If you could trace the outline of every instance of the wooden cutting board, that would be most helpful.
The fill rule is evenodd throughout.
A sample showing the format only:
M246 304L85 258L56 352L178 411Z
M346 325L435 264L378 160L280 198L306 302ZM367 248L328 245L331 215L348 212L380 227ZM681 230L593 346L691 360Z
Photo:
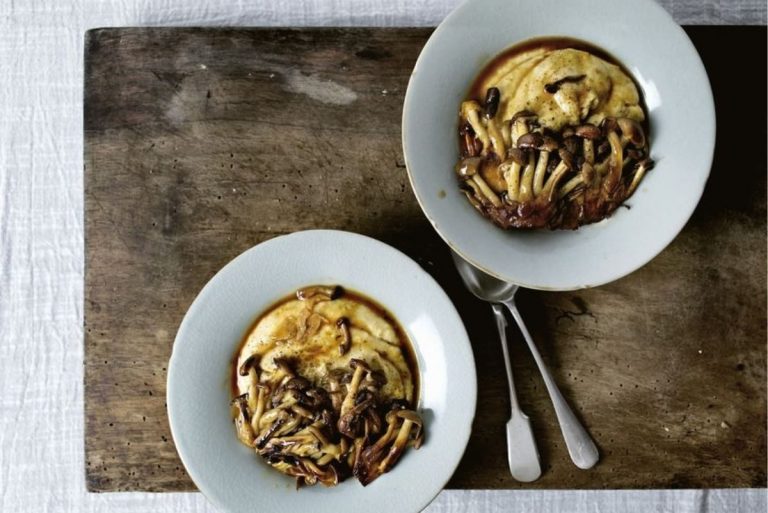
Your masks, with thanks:
M165 390L167 364L178 325L197 293L219 268L247 248L277 235L312 228L337 228L371 235L407 252L440 282L455 303L467 326L478 366L479 396L473 434L450 488L666 488L766 487L766 80L765 27L687 28L707 65L715 93L719 126L715 164L701 204L682 234L654 261L622 280L596 289L559 293L522 291L518 303L560 387L596 439L603 459L592 471L580 471L570 462L540 377L516 330L512 335L512 357L521 404L533 421L545 474L534 484L515 483L506 468L505 431L509 405L500 348L489 307L468 295L451 265L448 250L422 215L409 186L399 140L402 103L411 68L431 29L248 29L140 28L90 30L85 37L85 441L87 486L90 491L174 491L195 489L174 449L166 417ZM743 67L727 57L748 47L754 54L755 67Z

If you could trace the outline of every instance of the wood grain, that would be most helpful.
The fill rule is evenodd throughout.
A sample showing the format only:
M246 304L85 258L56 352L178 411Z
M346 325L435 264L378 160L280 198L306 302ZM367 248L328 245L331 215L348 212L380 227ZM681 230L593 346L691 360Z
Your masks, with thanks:
M726 50L751 47L765 64L765 28L688 28L708 67L717 101L719 127L715 165L702 202L683 233L654 261L626 278L601 288L567 293L523 292L518 302L564 394L578 410L597 441L603 458L594 470L580 472L569 461L542 383L517 333L512 333L512 354L522 406L532 419L546 472L537 483L522 485L513 481L506 470L504 428L509 408L499 344L488 306L473 299L461 286L445 247L424 218L409 187L400 144L401 107L408 76L430 29L103 29L87 32L85 84L85 218L86 222L85 351L86 476L89 491L173 491L194 489L178 458L170 436L165 409L166 368L177 326L196 294L221 266L252 245L277 235L310 228L336 228L369 234L401 249L414 258L444 286L466 322L478 364L479 400L473 435L450 488L665 488L766 486L766 278L765 67L740 71L738 84ZM756 117L740 116L738 100L754 97Z

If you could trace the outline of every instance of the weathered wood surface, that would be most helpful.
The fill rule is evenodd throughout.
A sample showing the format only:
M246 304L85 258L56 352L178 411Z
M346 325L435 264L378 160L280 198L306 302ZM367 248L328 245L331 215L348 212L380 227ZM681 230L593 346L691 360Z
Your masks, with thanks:
M276 235L309 228L337 228L369 234L404 250L439 280L458 307L470 333L478 365L479 399L474 432L463 460L449 486L459 488L613 488L762 487L766 486L766 191L765 66L746 69L722 57L737 49L752 48L757 63L765 63L765 28L689 28L708 68L717 100L719 128L716 161L703 200L684 232L654 261L625 279L596 289L564 293L522 292L519 304L564 394L578 409L598 443L603 459L595 469L581 472L570 463L542 382L517 333L512 335L514 365L521 403L532 419L546 472L538 482L525 485L514 482L506 469L504 427L508 414L508 400L499 344L488 306L473 299L461 286L445 247L423 217L408 184L400 146L401 105L410 70L430 31L425 29L246 30L242 29L102 29L87 33L85 85L85 199L86 239L85 332L86 478L91 491L145 490L172 491L193 489L171 441L165 410L166 367L176 329L195 295L219 268L246 248ZM756 102L750 116L741 115L741 97Z

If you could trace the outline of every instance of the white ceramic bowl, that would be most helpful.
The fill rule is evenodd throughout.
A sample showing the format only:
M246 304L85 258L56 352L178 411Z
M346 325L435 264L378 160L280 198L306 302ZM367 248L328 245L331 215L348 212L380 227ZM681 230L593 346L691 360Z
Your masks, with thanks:
M416 512L425 507L444 486L459 463L469 437L476 404L476 377L472 351L463 325L453 305L437 283L411 259L387 245L370 238L346 232L320 230L295 233L266 241L239 255L210 280L192 304L178 330L169 366L167 389L168 412L174 441L187 471L198 487L217 507L225 511L349 512ZM270 469L256 454L238 442L230 416L230 365L237 346L256 317L275 301L308 284L339 284L364 293L384 305L400 322L414 345L421 382L419 408L425 422L425 444L418 450L407 450L394 469L364 488L352 478L331 489L320 485L296 490L295 480Z
M715 115L711 89L703 64L688 37L663 8L652 0L468 0L451 13L430 37L415 66L405 98L402 133L405 158L412 186L424 213L448 245L472 264L504 280L535 289L565 290L596 286L623 277L648 262L666 247L682 229L698 203L710 171L715 141ZM459 191L453 169L458 157L457 138L458 108L476 75L490 59L508 47L527 39L544 36L570 36L593 43L616 56L632 73L641 87L650 113L651 155L657 163L628 202L632 209L619 208L610 219L572 231L503 231L478 214Z

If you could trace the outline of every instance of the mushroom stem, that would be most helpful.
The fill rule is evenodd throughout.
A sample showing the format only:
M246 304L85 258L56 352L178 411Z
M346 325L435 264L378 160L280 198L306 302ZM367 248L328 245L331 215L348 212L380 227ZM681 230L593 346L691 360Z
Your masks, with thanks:
M652 168L654 162L649 159L645 159L637 164L636 170L627 192L627 198L633 194L644 175L648 170Z
M578 187L591 184L594 178L595 170L586 160L582 165L580 173L571 179L562 186L559 192L559 197L562 198Z
M315 414L303 406L297 404L291 405L291 410L298 415L310 419L315 419Z
M525 116L521 116L513 121L511 131L511 135L512 139L511 142L512 146L517 147L518 145L518 139L529 131Z
M505 162L500 165L500 169L502 170L503 176L507 184L507 199L510 201L517 201L519 196L520 182L520 171L521 167L519 163L513 161L511 162Z
M384 472L394 465L404 450L409 438L410 432L413 422L409 419L404 419L404 420L399 430L394 442L387 455L381 462L379 466L380 471Z
M486 152L490 145L490 142L488 134L480 118L480 114L481 106L475 101L464 101L461 106L461 115L465 118L472 128L474 130L476 138L481 141L483 148Z
M247 404L250 411L255 411L257 406L258 396L257 387L259 383L259 376L256 368L258 363L259 358L258 354L254 353L246 358L238 368L238 374L241 376L248 376L248 383Z
M511 122L505 121L501 123L500 131L502 135L502 139L504 143L508 147L512 145L511 136Z
M474 157L478 155L478 152L476 151L474 142L475 142L474 136L468 132L463 133L463 142L464 148L463 153L468 157Z
M583 153L585 161L590 164L594 164L595 160L594 144L592 139L584 138L583 141Z
M472 206L481 213L485 212L482 205L476 197L471 191L464 190L463 192Z
M507 183L507 198L511 201L519 201L521 189L520 174L522 165L514 160L511 164L502 168L504 178ZM528 127L525 116L521 116L513 121L511 129L511 145L517 148L519 138L528 133Z
M259 379L257 371L252 365L248 371L249 384L248 385L248 406L251 411L256 411L258 403L259 396L259 392L257 389L259 383Z
M614 131L609 131L607 137L611 147L611 153L608 173L603 183L603 187L604 193L611 195L620 181L624 162L623 157L623 146L618 134Z
M352 359L351 362L354 367L354 372L351 380L349 384L347 393L341 405L339 417L341 417L354 408L356 396L364 374L367 369L367 364L366 364L360 360Z
M351 338L349 318L342 317L337 320L336 324L339 329L341 333L341 340L339 346L339 354L342 356L348 352L351 346Z
M486 127L490 142L494 152L501 158L505 157L506 151L503 135L492 118L487 120L487 124Z
M554 193L558 183L567 172L569 168L565 161L561 160L552 172L545 184L542 190L542 195L548 202L552 201L554 197Z
M343 434L350 437L358 436L361 420L364 421L363 426L367 429L370 427L365 425L365 418L363 416L366 411L374 405L373 397L372 396L365 400L364 400L339 417L338 426L338 431ZM364 435L367 439L368 432Z
M560 189L558 193L558 197L562 198L569 194L572 191L584 183L583 177L581 175L577 175L565 183Z
M496 194L488 185L479 174L472 176L472 181L474 181L484 197L495 207L500 207L502 203L498 196Z
M360 458L365 440L361 437L354 439L353 445L350 454L348 462L350 467L354 469L357 465Z
M251 427L250 416L247 407L247 394L243 394L233 400L233 405L237 407L238 411L237 415L235 418L236 431L239 441L249 447L253 447L255 442L255 434Z
M528 161L523 171L519 192L519 202L528 202L533 198L534 192L534 183L535 157L533 151L529 151Z
M251 427L254 432L258 432L260 428L259 429L259 424L262 416L264 412L269 392L268 386L261 384L258 387L258 392L256 404L254 410L251 421Z
M544 180L549 159L550 152L545 150L540 151L534 173L533 188L534 196L538 196L542 191L544 184Z
M364 449L353 469L353 473L360 481L365 486L390 469L396 462L409 443L417 450L424 439L421 432L422 420L414 411L406 410L392 409L386 416L388 427L384 435L373 444ZM386 454L383 454L388 445L390 450Z

